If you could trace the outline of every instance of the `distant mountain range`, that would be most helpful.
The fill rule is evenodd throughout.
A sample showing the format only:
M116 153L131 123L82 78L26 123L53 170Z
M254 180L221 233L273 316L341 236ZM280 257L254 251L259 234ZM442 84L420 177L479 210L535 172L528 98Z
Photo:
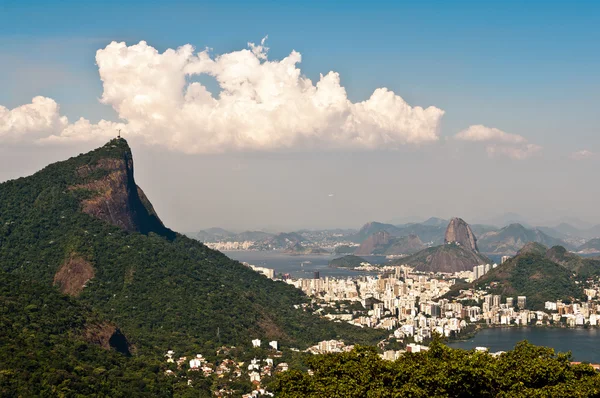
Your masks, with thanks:
M569 246L566 242L550 236L538 229L529 229L520 224L512 224L496 231L491 231L480 236L479 241L480 250L484 253L492 254L515 255L523 246L529 242L535 242L540 243L546 246L554 246L556 245Z
M221 228L210 228L191 235L202 242L257 242L253 249L268 250L285 250L297 243L312 246L324 245L332 250L336 244L353 246L351 243L362 245L356 251L350 247L338 252L366 255L374 254L385 255L413 254L422 249L443 244L448 221L442 218L432 217L424 221L416 223L393 224L374 221L365 224L358 231L345 229L316 231L302 230L295 232L274 234L261 231L248 231L240 233L231 232ZM491 224L507 221L526 220L516 213L508 213L485 224L468 225L479 243L479 252L489 255L515 255L527 242L537 242L549 247L559 245L571 250L580 251L585 254L600 252L600 241L593 238L600 236L600 225L581 229L565 222L552 227L543 226L533 227L526 223L513 222L500 228ZM579 225L585 225L582 221L574 220Z

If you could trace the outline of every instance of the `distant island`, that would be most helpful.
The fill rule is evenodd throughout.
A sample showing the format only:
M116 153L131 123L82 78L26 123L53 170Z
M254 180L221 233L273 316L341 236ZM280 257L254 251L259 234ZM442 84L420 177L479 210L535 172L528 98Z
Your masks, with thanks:
M331 253L323 248L317 247L308 247L304 246L299 243L297 243L290 246L282 252L282 253L293 255L326 255Z
M369 263L361 257L353 255L347 255L342 257L334 259L329 262L329 267L338 268L356 268L360 267L366 263L367 264Z

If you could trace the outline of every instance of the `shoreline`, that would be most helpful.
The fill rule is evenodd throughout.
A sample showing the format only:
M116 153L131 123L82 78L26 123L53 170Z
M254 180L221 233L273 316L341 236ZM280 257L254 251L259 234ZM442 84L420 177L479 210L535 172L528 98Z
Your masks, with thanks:
M476 324L475 330L471 331L464 335L460 334L457 336L448 338L447 343L462 342L468 341L475 338L478 333L483 330L490 329L564 329L577 330L596 329L600 329L600 326L590 326L590 325L570 327L566 325L518 325L514 324L510 325L488 325Z

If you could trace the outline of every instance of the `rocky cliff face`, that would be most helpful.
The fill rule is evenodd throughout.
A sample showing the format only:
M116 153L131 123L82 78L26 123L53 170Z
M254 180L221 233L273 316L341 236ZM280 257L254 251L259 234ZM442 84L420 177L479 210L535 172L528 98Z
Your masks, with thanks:
M355 254L360 255L369 255L373 253L377 248L382 247L387 247L390 243L392 236L386 231L380 231L375 233L360 244L359 248L355 252Z
M453 218L448 225L445 235L445 243L456 243L474 252L478 252L477 240L470 227L463 219L459 218Z
M145 234L152 232L172 239L175 234L163 225L145 194L136 184L134 178L133 158L128 145L115 139L116 148L122 147L123 149L120 157L112 157L100 158L93 163L79 167L76 172L78 177L85 182L71 186L72 190L89 190L92 194L81 202L83 212L131 232L140 232Z

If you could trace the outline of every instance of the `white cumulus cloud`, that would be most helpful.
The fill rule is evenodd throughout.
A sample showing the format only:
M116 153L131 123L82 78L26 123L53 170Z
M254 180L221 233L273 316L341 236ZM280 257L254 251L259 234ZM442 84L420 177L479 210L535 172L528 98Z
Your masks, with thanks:
M505 156L515 159L524 159L532 156L540 152L542 147L538 145L529 143L524 137L516 134L507 133L499 129L489 127L482 125L474 125L456 134L454 138L458 140L474 142L484 143L487 152L490 156L494 156L498 155Z
M66 117L60 116L58 104L52 99L40 96L34 97L31 103L20 106L10 110L0 105L0 142L5 141L13 141L32 140L47 136L52 133L59 132L68 127L68 121Z
M58 105L51 99L37 96L32 103L10 110L0 107L0 139L32 139L40 141L102 141L114 136L116 128L122 128L128 137L140 137L147 142L190 153L209 153L236 150L273 150L289 148L365 149L392 148L403 145L436 142L439 138L439 127L444 111L432 106L424 108L407 104L405 100L386 88L377 88L366 101L354 103L349 100L338 73L332 72L322 75L316 83L304 76L298 66L301 61L300 53L293 51L281 60L269 60L264 40L258 45L250 43L247 49L214 56L207 50L196 52L191 44L160 52L143 41L135 45L113 42L97 52L96 59L104 90L100 101L114 108L123 123L104 121L94 124L83 118L73 123L60 114ZM214 95L196 79L202 75L212 76L217 82L221 92Z

